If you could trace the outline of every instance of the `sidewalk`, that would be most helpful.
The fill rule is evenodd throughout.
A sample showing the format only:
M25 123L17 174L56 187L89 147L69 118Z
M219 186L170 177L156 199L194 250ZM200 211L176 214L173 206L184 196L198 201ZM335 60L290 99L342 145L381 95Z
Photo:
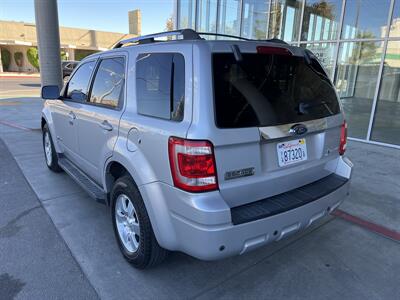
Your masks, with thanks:
M0 78L40 78L40 73L32 73L14 72L0 72Z
M95 291L88 281L46 212L27 182L12 156L0 138L0 281L0 299L12 299L16 296L27 299L53 299L57 298L70 299L97 299L98 297Z

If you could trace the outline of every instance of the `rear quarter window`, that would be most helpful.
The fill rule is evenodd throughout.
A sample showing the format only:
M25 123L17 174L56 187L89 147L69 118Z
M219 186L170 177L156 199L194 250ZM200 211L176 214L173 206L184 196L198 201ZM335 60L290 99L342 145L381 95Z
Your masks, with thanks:
M137 59L136 66L136 87L137 109L139 114L175 121L179 121L183 120L185 91L185 64L183 55L176 53L153 53L149 54L140 54Z

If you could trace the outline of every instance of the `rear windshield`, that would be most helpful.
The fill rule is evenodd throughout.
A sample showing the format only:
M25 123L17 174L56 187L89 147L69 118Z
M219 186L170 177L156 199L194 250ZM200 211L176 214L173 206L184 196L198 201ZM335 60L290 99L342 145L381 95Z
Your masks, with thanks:
M315 67L315 62L308 64L303 57L299 57L287 55L265 54L242 54L241 61L236 61L233 53L214 53L213 58L213 69L215 98L216 120L217 126L221 128L262 127L301 122L330 116L340 112L339 104L333 86L322 69Z

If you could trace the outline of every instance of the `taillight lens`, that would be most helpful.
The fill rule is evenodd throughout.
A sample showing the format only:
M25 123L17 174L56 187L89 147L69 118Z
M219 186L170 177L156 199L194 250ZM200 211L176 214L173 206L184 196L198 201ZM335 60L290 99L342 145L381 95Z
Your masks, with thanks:
M343 156L346 150L347 144L347 123L345 120L341 127L340 141L339 150L339 154Z
M193 192L202 192L216 190L218 189L217 177L213 146L209 141L196 141L183 139L174 137L169 137L169 157L172 177L175 186L186 191Z

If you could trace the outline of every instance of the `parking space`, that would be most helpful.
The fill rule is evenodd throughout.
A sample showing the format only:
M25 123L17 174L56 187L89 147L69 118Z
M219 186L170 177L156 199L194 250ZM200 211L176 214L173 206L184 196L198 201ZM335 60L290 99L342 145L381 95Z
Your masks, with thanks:
M0 106L0 138L4 141L25 177L82 271L99 296L104 299L137 298L236 298L334 299L341 298L364 299L400 299L400 242L377 234L342 219L331 216L304 232L246 255L215 262L202 262L180 253L172 253L165 263L153 269L141 271L135 269L126 263L119 251L114 238L108 208L92 200L65 174L50 173L45 164L41 147L40 114L42 100L38 98L8 98L0 100L0 104L8 102L12 104ZM398 183L400 176L400 151L350 141L348 154L356 164L350 199L342 205L342 209L364 219L398 231L400 230L400 187Z

